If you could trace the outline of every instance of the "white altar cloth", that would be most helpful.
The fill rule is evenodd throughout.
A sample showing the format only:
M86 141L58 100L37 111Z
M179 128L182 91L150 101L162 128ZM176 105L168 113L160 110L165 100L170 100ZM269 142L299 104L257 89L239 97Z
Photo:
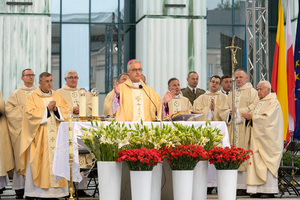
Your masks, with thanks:
M68 129L69 131L68 122L61 122L59 128L56 142L56 146L53 165L53 172L57 179L58 180L64 177L68 180L70 180L69 152L69 136ZM82 180L82 176L80 175L80 171L78 155L78 145L77 147L78 140L77 136L84 134L82 128L91 128L92 126L90 122L72 122L73 138L73 171L73 182L79 182ZM228 131L226 123L223 121L212 121L211 124L212 127L216 127L221 130L224 135L222 142L222 147L230 146L229 139ZM213 165L209 165L208 187L216 186L216 183L209 183L214 180L216 175L211 170L215 171L214 167ZM181 121L175 123L180 123L183 125L193 125L197 128L202 125L204 128L206 121ZM143 122L143 124L149 127L153 124L155 126L159 125L160 127L164 124L168 124L172 127L172 122ZM138 122L125 122L125 126L133 125L130 127L134 128L133 124ZM103 123L106 125L110 124L110 122L98 122L98 124ZM97 128L96 124L93 122L93 127Z

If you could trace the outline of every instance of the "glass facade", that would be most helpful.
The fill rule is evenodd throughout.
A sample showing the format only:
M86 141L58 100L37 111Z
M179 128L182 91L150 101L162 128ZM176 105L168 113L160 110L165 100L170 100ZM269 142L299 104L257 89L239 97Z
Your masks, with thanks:
M93 88L98 88L100 92L100 103L103 103L105 96L113 87L113 81L117 79L118 75L126 71L126 60L130 59L135 57L135 1L126 1L126 6L124 7L124 0L52 0L52 9L51 13L52 25L52 45L51 68L54 79L53 89L59 89L65 82L64 78L66 69L74 69L78 71L79 79L78 86L90 90Z
M232 71L231 52L229 49L224 48L231 45L233 35L235 35L235 43L234 45L239 47L242 49L237 51L236 58L238 62L237 68L244 69L244 64L245 34L245 26L246 16L245 1L219 0L217 1L207 1L207 44L207 61L209 68L208 73L209 71L208 78L212 75L231 75Z
M79 72L79 87L84 87L88 90L97 87L100 91L100 102L103 102L105 96L113 87L113 81L117 78L120 73L126 72L126 67L127 61L135 57L136 25L136 0L52 0L52 9L51 13L52 25L52 50L51 67L54 78L54 89L60 88L64 82L64 74L66 70L70 68L75 69ZM224 48L230 45L232 40L232 36L236 34L235 45L241 48L236 55L238 63L237 68L244 68L245 30L246 11L245 4L245 0L216 0L207 2L207 66L202 66L207 68L207 80L213 75L222 75L226 74L231 75L231 51ZM272 66L273 51L275 44L277 20L277 6L275 2L269 0L269 38L270 66ZM292 15L292 20L298 17L295 10Z

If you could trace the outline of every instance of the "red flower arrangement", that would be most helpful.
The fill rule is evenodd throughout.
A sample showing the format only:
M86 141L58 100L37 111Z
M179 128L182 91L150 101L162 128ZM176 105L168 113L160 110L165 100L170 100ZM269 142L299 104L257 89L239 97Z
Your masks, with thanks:
M156 149L152 149L142 148L140 149L126 149L119 152L118 151L119 158L115 160L118 162L122 162L122 161L126 162L128 166L131 171L150 171L152 170L154 166L161 162L162 157L161 156L161 152Z
M167 162L169 163L172 170L193 170L198 162L198 161L203 160L205 160L209 158L207 150L206 152L203 147L198 145L179 145L175 147L170 146L166 146L161 149L163 158L167 158Z
M223 147L215 147L215 148L208 151L209 155L209 160L210 164L214 164L217 170L227 170L238 169L242 163L249 159L251 154L253 154L252 150L246 150L242 148L237 147L237 149L235 146L231 145L231 149L230 147L221 148Z

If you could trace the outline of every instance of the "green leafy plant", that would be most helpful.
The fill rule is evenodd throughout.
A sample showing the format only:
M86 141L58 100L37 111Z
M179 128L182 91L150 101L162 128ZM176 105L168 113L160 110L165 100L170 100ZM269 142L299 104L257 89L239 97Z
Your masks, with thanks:
M129 130L125 125L125 123L120 123L113 121L108 125L106 127L104 123L100 123L100 127L96 120L95 125L100 128L96 129L92 128L87 129L83 128L84 132L82 136L79 136L95 156L98 161L115 161L118 157L118 153L121 149L126 147L129 143L130 134L128 134ZM93 121L91 121L92 126L94 125Z

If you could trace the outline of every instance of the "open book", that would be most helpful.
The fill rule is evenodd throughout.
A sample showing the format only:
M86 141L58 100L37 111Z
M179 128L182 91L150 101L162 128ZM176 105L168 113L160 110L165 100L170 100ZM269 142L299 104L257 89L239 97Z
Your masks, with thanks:
M164 117L163 120L164 121L191 121L198 117L202 116L204 114L190 114L190 112L188 111L182 111L172 114L169 115Z

